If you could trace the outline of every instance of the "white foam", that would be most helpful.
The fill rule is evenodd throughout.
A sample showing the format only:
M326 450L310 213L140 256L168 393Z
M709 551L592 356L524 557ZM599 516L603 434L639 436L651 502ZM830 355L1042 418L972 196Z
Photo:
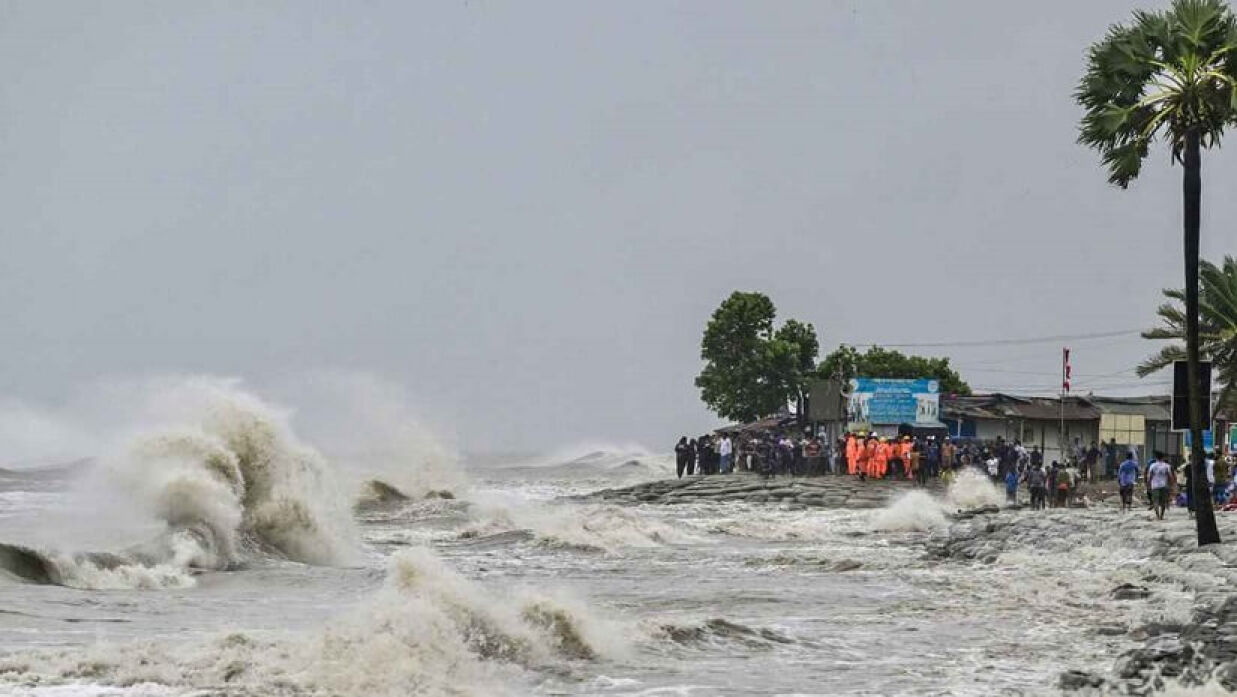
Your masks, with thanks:
M478 505L474 513L479 523L468 530L471 535L488 535L515 530L529 530L542 542L551 546L571 546L615 551L624 548L657 547L667 544L685 544L697 541L697 537L643 514L639 510L611 505L532 503L491 492L477 492Z
M949 503L956 508L965 510L991 506L1000 506L1004 501L1004 494L987 476L972 469L963 469L956 474L947 491L946 498Z
M503 695L528 693L526 669L605 657L622 657L626 650L624 626L595 617L582 603L549 594L510 589L492 589L462 577L426 548L412 548L392 556L385 585L364 605L311 634L261 637L235 633L211 641L183 644L144 642L34 651L0 656L0 679L21 684L64 684L86 679L100 686L125 686L147 683L195 689L226 685L237 693L258 694L273 693L371 695Z
M938 499L924 491L917 490L904 493L887 506L873 513L871 523L874 530L889 532L929 531L946 527L948 523L946 506Z

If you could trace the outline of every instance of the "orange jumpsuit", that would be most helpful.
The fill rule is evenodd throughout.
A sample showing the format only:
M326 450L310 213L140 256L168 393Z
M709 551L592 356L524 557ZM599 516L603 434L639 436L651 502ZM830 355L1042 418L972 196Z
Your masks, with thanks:
M858 438L852 434L847 437L845 449L848 473L852 475L856 474L858 470L858 463L860 448Z
M911 442L904 440L899 446L904 476L908 479L910 478L911 454L912 446Z
M867 476L871 476L871 471L872 463L876 456L877 442L874 438L868 440L864 446L860 456L859 471Z
M870 471L869 476L876 478L883 478L886 472L890 450L890 444L883 442L878 444L875 451L875 455L870 464Z

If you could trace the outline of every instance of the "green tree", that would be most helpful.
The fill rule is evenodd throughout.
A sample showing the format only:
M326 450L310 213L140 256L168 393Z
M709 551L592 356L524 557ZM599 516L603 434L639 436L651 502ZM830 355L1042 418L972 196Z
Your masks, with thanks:
M705 329L701 345L701 357L706 364L695 382L706 405L723 418L744 422L777 413L792 399L801 402L806 380L810 377L819 346L813 325L789 320L775 331L776 310L771 300L761 293L736 291L715 310Z
M848 345L841 345L838 349L826 356L817 369L817 374L822 377L840 375L845 382L858 376L909 379L932 378L938 380L941 393L971 395L971 388L950 365L948 358L934 358L903 354L897 351L874 346L863 353Z
M1074 96L1085 111L1080 124L1079 142L1098 151L1113 183L1124 188L1137 177L1154 141L1160 137L1168 145L1172 161L1183 165L1183 203L1185 336L1192 439L1192 477L1195 496L1198 543L1202 545L1220 542L1210 498L1202 492L1205 484L1201 432L1203 428L1197 378L1199 357L1199 248L1201 201L1201 150L1218 146L1225 127L1237 120L1237 19L1223 0L1175 0L1166 12L1135 12L1131 24L1112 26L1104 39L1089 47L1088 67Z
M1212 361L1221 387L1219 404L1229 409L1237 407L1237 260L1227 255L1220 266L1200 260L1199 323L1199 355ZM1186 360L1187 353L1183 342L1186 336L1186 314L1183 308L1186 293L1179 289L1164 289L1163 294L1170 300L1157 308L1157 314L1161 319L1161 325L1143 332L1143 338L1154 340L1169 340L1173 342L1142 362L1137 369L1138 376L1144 377L1171 365L1174 361Z

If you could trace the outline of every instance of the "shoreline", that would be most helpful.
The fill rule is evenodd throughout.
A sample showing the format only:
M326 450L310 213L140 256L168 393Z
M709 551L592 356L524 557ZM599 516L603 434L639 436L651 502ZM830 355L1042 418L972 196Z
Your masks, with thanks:
M849 475L789 476L762 477L756 474L736 473L727 475L691 475L678 479L656 480L623 487L605 489L569 498L582 501L603 501L616 504L671 504L700 502L704 501L795 504L807 507L870 509L886 506L895 494L917 490L938 493L945 491L945 484L935 479L925 487L917 486L914 482L901 480L861 480Z

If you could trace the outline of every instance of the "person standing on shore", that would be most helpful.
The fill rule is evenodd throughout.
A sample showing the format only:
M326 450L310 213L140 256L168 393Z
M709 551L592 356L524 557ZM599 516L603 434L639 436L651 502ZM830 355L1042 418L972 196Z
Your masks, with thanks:
M1034 510L1041 510L1045 507L1047 475L1044 470L1042 461L1033 464L1026 477L1031 498L1031 508Z
M1054 500L1054 507L1059 508L1063 508L1068 506L1070 488L1072 483L1070 473L1066 467L1058 467L1056 470Z
M1005 481L1007 502L1013 504L1017 503L1017 491L1019 480L1019 475L1015 468L1010 468L1005 477Z
M861 447L858 437L852 433L848 433L846 437L845 450L846 465L845 470L847 474L854 475L858 473L858 464Z
M921 485L926 484L921 475L922 466L921 461L921 445L916 438L911 444L911 448L907 458L908 474L908 478Z
M875 455L877 443L875 435L869 435L862 447L857 465L857 472L861 480L866 479L870 468L870 464Z
M733 444L728 434L723 434L718 450L719 458L719 474L730 474L733 458Z
M1128 452L1126 458L1117 469L1117 476L1121 500L1122 512L1132 510L1132 501L1134 486L1139 474L1139 468L1133 452Z
M1157 452L1157 458L1148 466L1146 476L1146 486L1150 492L1157 519L1162 520L1169 505L1170 491L1175 481L1175 476L1172 466L1158 458Z
M1213 494L1217 505L1222 506L1227 503L1230 474L1230 469L1228 459L1219 456L1215 456Z
M715 473L714 466L715 449L712 441L710 437L706 435L701 437L699 441L698 474L710 475Z
M682 436L675 447L676 463L676 468L677 478L682 478L688 466L689 445L686 436Z
M806 472L814 475L819 474L823 474L821 463L822 452L823 448L819 438L813 437L802 446Z

